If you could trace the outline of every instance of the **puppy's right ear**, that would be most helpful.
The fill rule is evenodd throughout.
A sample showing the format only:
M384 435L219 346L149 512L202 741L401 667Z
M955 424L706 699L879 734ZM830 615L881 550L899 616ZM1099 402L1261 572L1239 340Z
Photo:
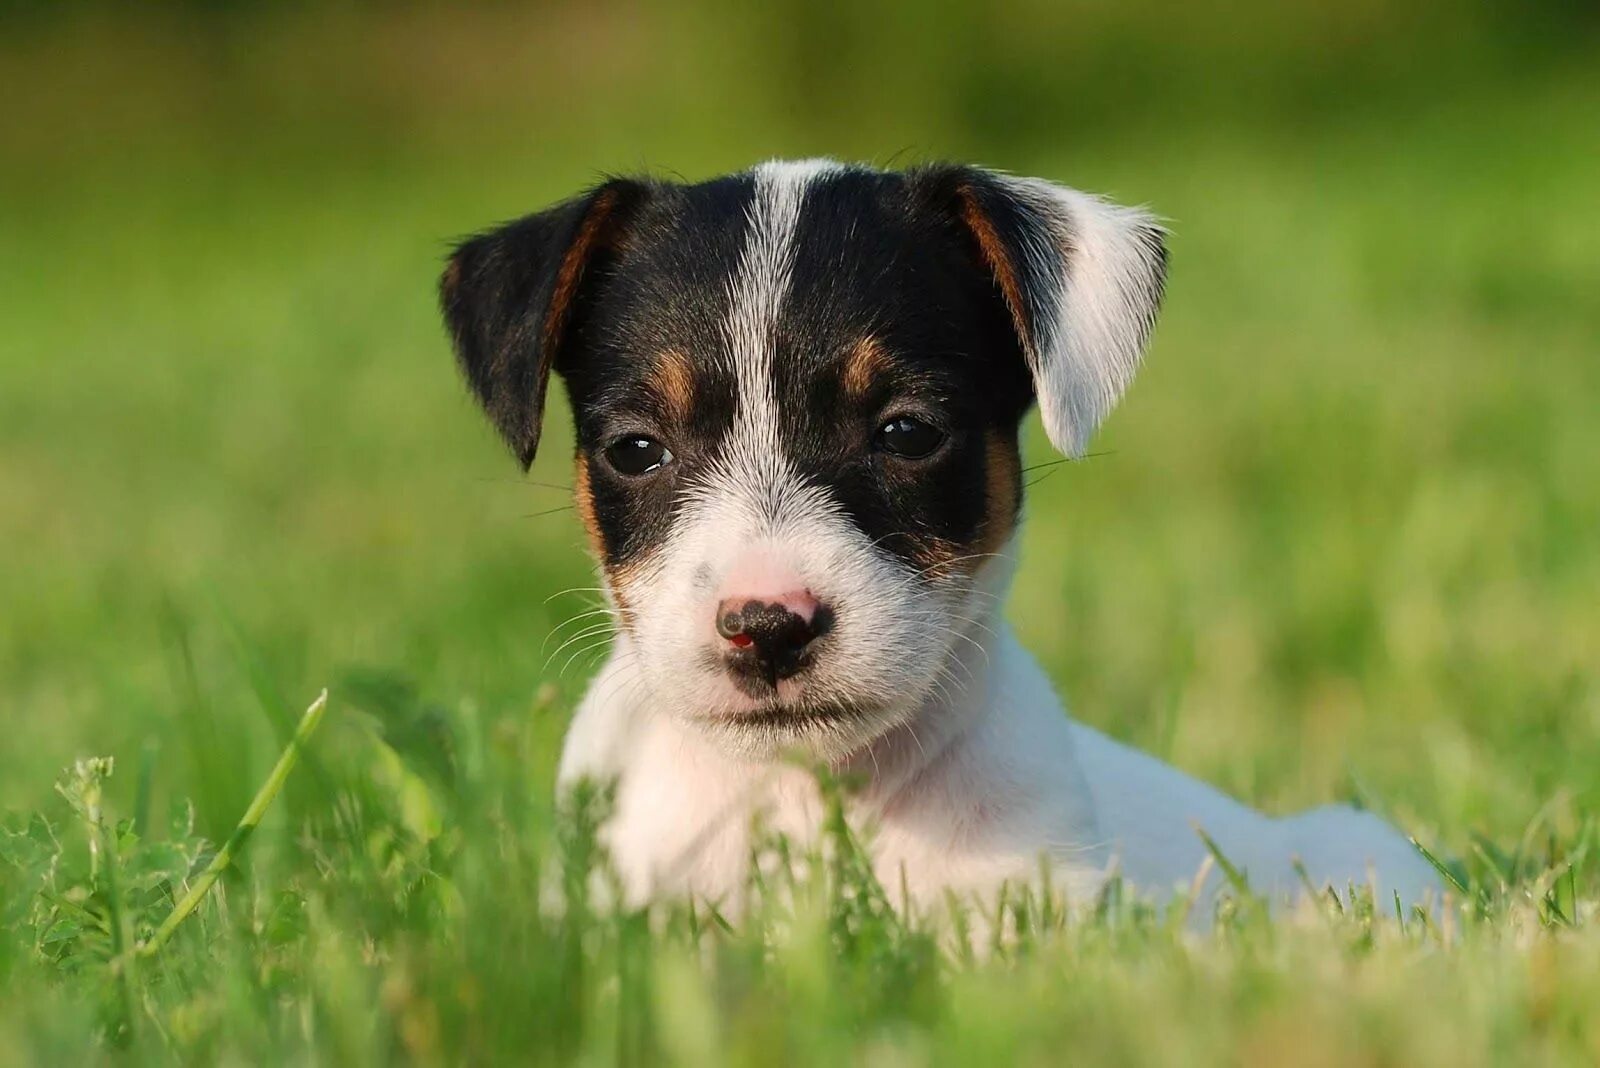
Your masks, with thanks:
M626 218L645 194L644 183L617 178L584 195L465 240L456 247L440 279L440 303L463 375L487 414L525 468L532 463L539 440L548 377L564 342L584 285L615 246Z

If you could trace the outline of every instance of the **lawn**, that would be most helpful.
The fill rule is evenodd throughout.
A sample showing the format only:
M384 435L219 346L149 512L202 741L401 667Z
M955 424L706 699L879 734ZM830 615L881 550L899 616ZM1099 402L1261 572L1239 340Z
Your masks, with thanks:
M1004 4L997 15L781 4L758 16L709 1L679 8L594 5L457 14L414 4L381 19L363 4L229 15L202 5L142 20L21 5L1 15L0 131L0 1061L746 1063L1596 1063L1600 1055L1600 150L1600 34L1580 15L1406 20L1378 5L1269 9L1235 34L1135 3L1122 12ZM842 841L805 884L734 926L699 909L617 914L589 895L597 803L555 803L552 771L564 723L601 649L575 640L596 585L568 499L569 432L559 396L534 471L522 477L457 384L431 295L448 238L561 197L607 169L707 176L777 154L971 158L1152 204L1174 229L1169 299L1145 370L1085 461L1053 467L1031 487L1011 619L1081 717L1273 812L1350 799L1382 812L1464 874L1450 911L1429 921L1359 897L1270 921L1241 896L1205 935L1113 893L1071 924L1038 899L1007 900L1019 935L972 961L887 905ZM237 860L155 952L139 952L232 832L324 687L324 718ZM1028 462L1050 458L1031 425Z

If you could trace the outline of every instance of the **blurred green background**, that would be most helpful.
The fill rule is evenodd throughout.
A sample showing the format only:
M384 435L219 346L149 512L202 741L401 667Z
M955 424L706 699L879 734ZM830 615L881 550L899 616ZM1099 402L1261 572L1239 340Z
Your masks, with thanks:
M704 177L772 157L823 154L888 163L957 157L1151 204L1173 227L1170 297L1144 372L1085 463L1062 466L1032 489L1013 619L1081 716L1275 811L1356 795L1449 849L1476 832L1513 842L1544 805L1558 823L1600 800L1600 24L1593 3L1316 2L1185 5L1017 0L995 4L695 3L0 5L0 669L0 808L38 802L61 766L83 753L155 754L161 792L194 796L213 835L229 827L276 750L274 716L355 678L407 685L449 715L536 725L528 775L544 778L587 661L548 660L552 628L586 606L592 579L563 487L571 463L561 401L534 472L524 480L460 388L434 310L433 283L450 237L537 208L613 170ZM1048 458L1035 427L1028 456Z

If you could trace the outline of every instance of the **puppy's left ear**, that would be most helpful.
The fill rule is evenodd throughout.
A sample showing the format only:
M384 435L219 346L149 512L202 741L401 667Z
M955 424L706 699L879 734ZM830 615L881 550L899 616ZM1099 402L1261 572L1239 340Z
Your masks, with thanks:
M485 412L526 468L532 463L539 442L544 400L550 373L568 342L575 311L585 291L616 247L626 218L646 192L642 182L617 178L584 195L468 239L456 247L439 281L441 307L464 376Z
M1096 428L1118 401L1135 374L1163 297L1166 264L1165 231L1148 213L1040 179L1015 177L973 167L933 167L912 174L913 183L935 196L960 220L1007 309L1029 367L1047 436L1062 453L1082 454Z

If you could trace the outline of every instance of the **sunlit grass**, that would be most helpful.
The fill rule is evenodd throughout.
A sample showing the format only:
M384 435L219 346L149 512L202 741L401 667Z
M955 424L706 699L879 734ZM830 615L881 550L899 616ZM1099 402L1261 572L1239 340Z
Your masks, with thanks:
M183 803L166 823L121 818L106 806L111 761L81 762L63 776L58 801L0 826L0 979L12 993L0 1018L34 1055L50 1061L86 1044L144 1055L227 1060L628 1061L828 1063L876 1055L955 1065L975 1056L1052 1061L1067 1043L1094 1055L1181 1064L1230 1057L1299 1059L1311 1042L1333 1063L1378 1054L1413 1062L1497 1063L1510 1053L1580 1060L1595 1049L1585 1006L1600 990L1596 934L1600 825L1587 819L1570 836L1531 830L1511 855L1484 844L1447 875L1455 888L1443 909L1406 911L1359 888L1319 895L1276 918L1250 896L1246 877L1228 867L1230 889L1198 925L1189 900L1141 902L1114 881L1091 902L1066 902L1044 884L1009 887L987 905L908 915L877 882L840 805L849 785L822 779L826 815L816 851L796 851L777 839L758 849L740 916L697 902L623 910L594 834L608 807L604 793L581 789L555 809L525 774L527 721L431 723L428 709L393 693L388 707L368 718L335 705L329 736L306 752L307 811L266 841L244 842L314 728L326 697L316 703L224 851L212 851ZM247 872L210 886L232 859Z

